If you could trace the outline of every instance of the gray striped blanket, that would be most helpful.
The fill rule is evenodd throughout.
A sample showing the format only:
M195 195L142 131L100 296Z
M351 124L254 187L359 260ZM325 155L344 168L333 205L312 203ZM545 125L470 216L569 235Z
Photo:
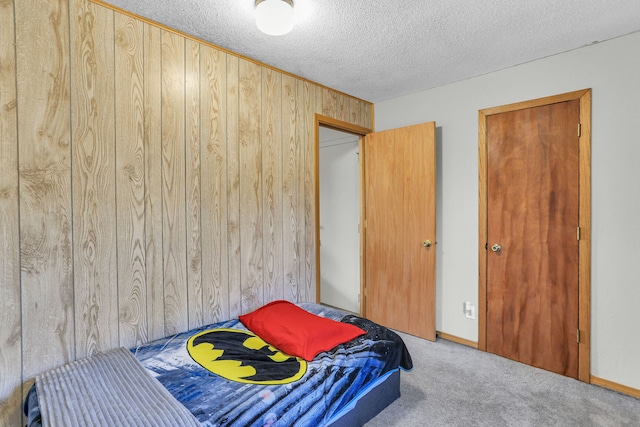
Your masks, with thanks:
M43 426L85 427L94 426L152 426L156 427L201 426L196 418L165 389L138 361L128 349L120 348L105 353L79 360L43 373L36 378L36 386L41 409Z

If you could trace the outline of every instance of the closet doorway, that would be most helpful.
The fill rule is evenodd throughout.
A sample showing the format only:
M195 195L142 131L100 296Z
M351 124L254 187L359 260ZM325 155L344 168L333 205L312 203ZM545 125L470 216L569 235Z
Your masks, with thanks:
M320 299L321 303L356 313L360 313L360 236L359 232L360 212L359 136L351 133L319 126L319 155L320 267Z

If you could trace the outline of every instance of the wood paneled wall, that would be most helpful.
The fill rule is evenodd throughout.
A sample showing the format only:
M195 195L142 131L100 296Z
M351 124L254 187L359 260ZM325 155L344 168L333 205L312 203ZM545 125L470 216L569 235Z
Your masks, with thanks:
M0 425L20 425L20 403L34 376L54 366L118 346L128 347L169 334L242 314L272 300L311 301L315 299L314 139L315 113L372 129L372 105L283 72L274 70L189 37L84 0L0 0Z

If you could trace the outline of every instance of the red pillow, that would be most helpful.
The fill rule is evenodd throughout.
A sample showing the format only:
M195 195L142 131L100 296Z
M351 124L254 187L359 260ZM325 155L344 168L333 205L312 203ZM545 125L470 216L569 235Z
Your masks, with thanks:
M310 361L320 352L331 350L338 345L367 333L355 325L344 323L321 317L306 311L292 303L282 300L278 300L267 304L253 312L240 316L239 320L250 330L271 345L291 356L295 356Z

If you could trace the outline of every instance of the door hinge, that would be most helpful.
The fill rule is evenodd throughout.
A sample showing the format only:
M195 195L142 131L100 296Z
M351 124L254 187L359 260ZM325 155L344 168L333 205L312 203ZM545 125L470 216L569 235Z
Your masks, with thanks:
M581 137L581 123L578 123L578 137Z
M580 343L580 331L581 330L577 329L577 343Z
M581 231L580 227L577 227L577 233L576 235L578 242L581 238Z

